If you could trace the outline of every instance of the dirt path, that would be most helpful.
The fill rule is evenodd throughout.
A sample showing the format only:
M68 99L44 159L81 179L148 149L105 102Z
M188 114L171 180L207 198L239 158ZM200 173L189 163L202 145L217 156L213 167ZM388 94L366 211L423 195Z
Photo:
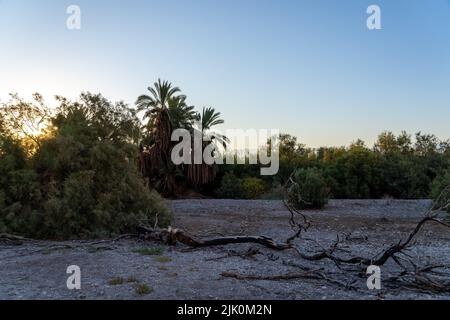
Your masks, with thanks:
M36 242L20 245L0 244L0 299L378 299L450 299L450 295L426 294L408 290L396 290L383 287L381 291L369 291L366 286L366 278L362 277L354 285L357 290L350 290L326 280L303 279L280 281L254 280L240 280L222 277L223 272L257 275L277 275L298 272L298 264L304 267L324 268L331 263L324 261L312 263L299 260L293 251L275 252L257 245L246 244L194 250L180 246L172 248L137 241L123 240L116 242ZM314 223L308 235L311 250L320 245L325 247L334 241L337 233L352 233L350 238L341 249L360 255L372 256L388 245L396 242L409 231L430 205L430 201L358 200L337 200L331 202L325 210L308 212ZM280 201L185 200L168 202L176 217L174 225L198 236L215 237L222 235L265 235L283 241L291 231L288 224L289 215ZM450 231L436 225L430 225L423 230L418 239L418 244L408 253L423 264L434 263L450 264ZM66 288L66 268L71 265L78 265L81 269L81 290L71 291ZM395 265L389 264L382 268L382 279L394 271ZM339 270L330 270L336 273L336 278L345 281L345 273Z

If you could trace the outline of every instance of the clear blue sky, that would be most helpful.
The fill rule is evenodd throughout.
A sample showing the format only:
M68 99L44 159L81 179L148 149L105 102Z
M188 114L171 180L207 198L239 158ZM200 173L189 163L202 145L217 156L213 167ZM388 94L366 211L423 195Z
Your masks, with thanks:
M123 0L0 0L0 97L4 101L8 92L18 92L28 98L31 92L38 91L48 97L59 94L74 98L82 91L100 92L112 100L123 100L131 104L159 77L172 81L188 95L190 103L199 106L212 105L222 112L227 128L276 128L298 136L299 140L311 146L344 145L360 137L371 143L382 130L436 133L441 138L450 138L450 0L370 0L276 0L181 0L177 1ZM378 4L382 11L382 30L370 31L366 28L366 10L369 4ZM82 12L82 28L78 31L66 30L66 8L71 4L80 5Z

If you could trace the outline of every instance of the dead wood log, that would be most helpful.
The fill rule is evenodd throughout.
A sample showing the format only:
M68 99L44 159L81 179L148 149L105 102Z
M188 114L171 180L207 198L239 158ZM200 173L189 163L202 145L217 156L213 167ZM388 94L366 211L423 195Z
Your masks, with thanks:
M232 244L252 243L259 244L272 249L281 251L292 248L291 244L278 243L272 239L264 236L243 236L225 237L203 240L198 239L179 229L169 228L165 229L151 228L143 226L139 226L137 230L140 237L146 240L154 240L162 242L169 245L175 245L177 242L195 248L218 246Z
M307 278L318 279L318 277L316 273L310 272L292 273L280 275L246 275L230 272L222 272L221 275L222 277L233 278L240 280L267 280L271 281L288 280L303 278Z
M350 283L345 283L331 278L318 270L311 269L306 271L277 275L246 275L230 272L222 272L220 276L227 278L234 278L240 280L258 280L277 281L301 279L325 280L329 282L347 288L345 289L356 290L358 289Z
M8 245L22 245L24 241L31 241L31 239L28 239L20 236L3 233L1 234L0 235L0 243L4 243Z
M404 254L404 250L410 246L415 238L426 224L431 223L436 223L446 228L450 228L450 224L444 222L438 219L439 214L450 207L450 199L445 198L450 191L450 184L441 193L435 201L433 205L410 233L406 239L402 239L396 244L392 245L377 255L371 258L357 256L346 258L340 257L333 254L342 240L338 236L336 242L329 248L310 255L302 253L300 249L292 245L302 259L313 261L328 259L332 260L338 267L341 264L349 264L365 266L374 265L381 266L391 259L399 265L397 254ZM291 245L294 239L300 239L302 235L302 231L307 231L310 226L310 219L294 208L285 200L284 205L291 213L290 224L295 234L288 239L287 243ZM301 216L303 223L298 223L294 217ZM291 183L294 183L291 178Z
M402 272L397 276L389 279L389 283L396 283L397 287L409 288L429 292L450 292L450 283L440 282L438 278L431 278L429 273L440 266L427 267L420 269L413 262L408 260L414 268L413 272L409 271L407 267L402 264L400 260L404 260L400 255L406 255L405 250L412 245L413 241L425 225L434 222L450 229L450 225L438 219L439 214L450 206L450 200L441 198L445 191L450 191L450 185L442 193L433 206L417 224L405 239L401 239L397 244L392 245L373 257L367 257L353 256L343 257L336 255L340 243L344 240L350 240L349 236L342 239L338 236L336 241L329 248L310 254L305 254L294 244L294 240L302 238L303 233L308 231L311 224L310 219L284 201L286 207L290 213L289 223L294 233L283 243L277 243L273 239L262 236L233 236L204 240L200 240L179 229L158 229L157 224L152 228L142 226L138 227L138 234L140 238L160 241L169 245L181 243L194 248L244 243L253 243L262 245L275 250L294 249L302 259L310 261L317 261L329 258L341 271L341 264L352 265L357 267L354 271L359 272L369 265L381 266L391 259L402 268ZM350 284L341 282L317 270L302 270L301 272L279 275L245 275L228 272L221 273L223 277L235 278L241 280L270 280L274 281L307 278L328 281L348 288L352 288ZM296 221L299 216L301 221Z
M0 239L17 240L17 241L26 240L30 240L21 236L14 235L10 234L2 233L0 235Z
M404 288L416 291L424 292L429 293L450 293L450 282L446 279L449 277L433 277L429 274L421 272L414 273L412 272L405 272L399 275L391 277L385 280L385 282L389 287L394 288Z

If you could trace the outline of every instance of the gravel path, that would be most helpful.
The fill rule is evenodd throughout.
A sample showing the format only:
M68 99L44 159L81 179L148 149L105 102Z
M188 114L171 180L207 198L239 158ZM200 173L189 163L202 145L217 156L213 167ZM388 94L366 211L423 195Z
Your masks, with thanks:
M251 275L279 275L299 272L298 265L308 268L320 268L336 274L336 279L345 283L346 274L331 265L330 261L310 262L300 260L293 251L275 252L260 246L251 244L233 245L194 250L181 246L171 248L152 243L127 240L116 241L30 242L19 245L0 243L0 299L380 299L450 299L450 295L422 293L411 290L382 287L380 291L371 291L367 289L365 277L358 278L354 286L357 290L350 290L341 285L326 280L302 279L279 281L255 280L240 280L222 277L222 272L232 272ZM328 247L336 238L336 234L351 233L351 238L340 248L345 256L347 250L356 255L372 256L387 246L396 242L407 234L431 204L429 200L411 201L385 200L334 200L324 210L307 212L314 224L301 248L313 250L319 246ZM174 225L200 237L218 237L222 235L265 235L281 241L285 240L291 231L288 223L289 215L280 201L184 200L167 202L175 214ZM438 225L428 225L421 233L415 247L407 253L423 265L434 263L450 264L450 231ZM81 270L81 290L68 290L66 284L67 277L66 270L69 265L78 265ZM396 271L396 265L388 264L382 268L382 279Z

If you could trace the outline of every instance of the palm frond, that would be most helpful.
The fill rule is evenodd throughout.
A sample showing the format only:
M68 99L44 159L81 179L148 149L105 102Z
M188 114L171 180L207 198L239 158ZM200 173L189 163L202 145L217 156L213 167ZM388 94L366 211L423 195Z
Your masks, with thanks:
M223 124L224 120L220 119L221 114L220 112L216 112L214 108L210 107L204 107L202 111L202 115L201 120L203 130L208 130L217 125Z

